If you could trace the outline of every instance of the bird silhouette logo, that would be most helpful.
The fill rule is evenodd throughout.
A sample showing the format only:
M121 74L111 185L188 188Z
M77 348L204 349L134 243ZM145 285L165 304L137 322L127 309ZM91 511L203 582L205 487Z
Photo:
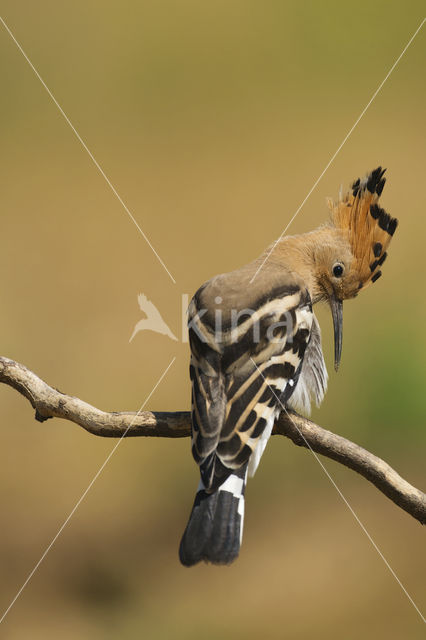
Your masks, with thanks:
M147 317L142 319L135 325L132 335L129 340L129 344L140 331L150 330L167 336L176 342L178 340L163 319L156 306L142 293L138 295L138 303L141 310Z

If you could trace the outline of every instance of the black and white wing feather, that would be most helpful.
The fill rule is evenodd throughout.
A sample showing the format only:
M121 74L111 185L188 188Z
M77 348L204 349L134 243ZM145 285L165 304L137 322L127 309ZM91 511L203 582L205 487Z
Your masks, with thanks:
M214 491L233 470L241 468L250 460L250 473L254 473L281 405L286 403L296 387L305 350L309 342L313 317L309 293L294 287L285 286L274 292L265 300L255 302L251 313L246 315L237 325L223 322L219 332L216 314L204 312L206 296L196 294L189 307L189 333L191 349L192 411L192 448L194 457L200 468L202 480L206 490Z

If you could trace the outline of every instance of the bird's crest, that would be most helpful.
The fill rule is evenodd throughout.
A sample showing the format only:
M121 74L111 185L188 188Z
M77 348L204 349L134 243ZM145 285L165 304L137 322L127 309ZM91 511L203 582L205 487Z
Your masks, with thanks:
M351 191L344 195L340 193L338 202L327 201L332 213L332 222L335 227L343 231L348 239L354 259L353 269L359 277L359 289L364 288L382 276L380 268L387 256L386 250L398 225L397 219L393 218L378 205L378 201L384 187L386 180L383 176L386 170L379 167L361 179L357 179L353 184Z

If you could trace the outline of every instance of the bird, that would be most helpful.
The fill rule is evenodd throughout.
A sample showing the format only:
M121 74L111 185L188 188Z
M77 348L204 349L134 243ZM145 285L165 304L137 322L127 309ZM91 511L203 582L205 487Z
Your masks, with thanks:
M147 298L144 294L140 293L138 296L138 303L141 310L148 316L139 321L135 326L132 334L129 340L129 344L138 332L145 330L150 330L167 336L177 342L177 338L173 333L163 319L160 313L153 303L149 300Z
M328 377L321 344L320 327L312 306L322 301L330 306L334 329L334 367L338 370L342 351L343 301L357 296L359 292L379 279L389 244L399 222L378 205L386 180L380 166L361 179L357 179L345 194L341 188L337 200L328 199L329 220L311 232L281 238L254 261L231 272L214 276L200 287L188 306L188 322L192 400L191 417L192 455L199 467L200 479L190 516L179 547L180 562L185 566L193 566L201 561L219 565L228 565L238 557L242 540L246 482L255 473L273 428L274 421L282 410L294 409L309 414L313 400L319 406L326 392Z

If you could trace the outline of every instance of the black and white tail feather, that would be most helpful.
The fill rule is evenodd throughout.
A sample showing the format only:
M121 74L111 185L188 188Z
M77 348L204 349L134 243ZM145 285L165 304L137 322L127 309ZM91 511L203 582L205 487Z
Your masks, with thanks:
M179 554L182 565L191 566L201 561L210 562L216 564L228 564L237 558L242 540L244 515L244 497L247 474L247 464L240 469L230 474L223 484L213 493L207 493L201 480L199 485L189 521L180 544Z

